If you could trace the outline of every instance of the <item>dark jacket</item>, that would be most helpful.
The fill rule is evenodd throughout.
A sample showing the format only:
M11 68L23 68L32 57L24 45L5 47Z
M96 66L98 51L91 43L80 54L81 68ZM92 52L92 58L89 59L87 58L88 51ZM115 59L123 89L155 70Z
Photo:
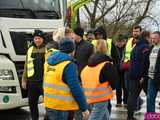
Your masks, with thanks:
M130 78L133 80L139 80L143 77L144 79L148 79L148 69L147 69L149 66L149 49L150 49L148 41L143 39L140 39L136 44L136 45L132 51L131 55L130 66L129 72L130 74Z
M43 80L44 67L45 55L45 44L42 44L40 47L36 47L34 43L30 45L31 46L29 47L34 46L31 56L31 57L35 59L33 60L34 68L34 75L32 77L28 78L27 77L27 58L26 56L26 61L25 63L23 75L22 80L26 81L35 82L41 82L42 84Z
M79 78L78 80L77 67L75 63L74 64L74 59L72 57L65 53L59 51L52 53L48 58L48 64L52 65L56 65L64 61L73 61L67 65L64 70L63 75L63 79L64 83L66 83L70 89L72 94L79 106L82 111L85 111L87 109L87 105L84 94L80 85Z
M158 87L160 90L160 49L159 49L157 57L155 69L154 80L155 80ZM152 49L151 48L151 50L152 50ZM149 70L149 67L148 68Z
M116 66L118 63L119 65L120 59L121 61L120 56L118 52L117 48L112 41L111 55L111 56L113 60L113 62Z
M115 90L115 80L116 82L118 78L118 74L116 70L116 69L113 64L107 64L102 68L99 79L100 80L100 84L101 83L108 81L110 84L113 90L114 88ZM111 58L104 54L98 53L93 54L89 59L88 62L88 66L93 67L103 62L108 61L113 62L113 60Z
M117 66L117 70L119 74L119 78L121 78L119 80L123 81L124 79L124 73L125 71L121 68L121 64L123 61L124 54L125 50L125 45L121 48L120 49L117 45L116 48L117 48L120 59L120 60Z
M121 48L120 49L117 45L116 48L117 48L120 61L122 61L124 56L125 49L125 45Z
M94 48L93 45L86 41L82 40L78 43L76 43L76 48L75 55L74 59L75 57L78 67L78 71L80 75L81 70L86 66L89 58L93 53L94 52Z

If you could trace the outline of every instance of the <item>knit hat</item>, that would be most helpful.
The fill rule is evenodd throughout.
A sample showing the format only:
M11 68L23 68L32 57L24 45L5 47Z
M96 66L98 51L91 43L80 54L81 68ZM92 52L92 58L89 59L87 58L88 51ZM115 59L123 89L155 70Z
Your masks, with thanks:
M73 52L75 48L75 44L72 42L74 41L72 41L68 38L64 38L60 41L59 46L59 50L62 52L64 52L68 54L69 53Z
M103 39L107 39L107 33L104 27L102 26L101 26L97 27L97 29L95 31L95 36L98 34L102 34L103 35Z
M88 30L86 35L90 34L94 34L94 31L96 30L91 29L89 30Z
M125 41L126 39L124 35L123 34L119 34L116 38L115 40L118 41Z
M84 33L84 32L83 28L78 27L73 30L75 34L81 37L83 37Z
M34 37L37 36L42 37L44 40L45 36L45 33L43 31L39 30L35 30L33 35Z

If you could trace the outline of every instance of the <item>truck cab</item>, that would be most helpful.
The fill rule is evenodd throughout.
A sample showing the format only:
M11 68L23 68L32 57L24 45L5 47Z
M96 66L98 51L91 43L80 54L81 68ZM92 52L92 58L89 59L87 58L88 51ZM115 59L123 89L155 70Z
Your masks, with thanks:
M52 33L55 29L64 27L64 16L66 9L66 1L64 0L8 0L0 0L0 110L9 109L23 106L28 105L27 92L27 91L22 89L21 86L21 82L24 66L24 64L25 58L29 43L33 41L33 33L35 29L39 29L49 34L53 34Z

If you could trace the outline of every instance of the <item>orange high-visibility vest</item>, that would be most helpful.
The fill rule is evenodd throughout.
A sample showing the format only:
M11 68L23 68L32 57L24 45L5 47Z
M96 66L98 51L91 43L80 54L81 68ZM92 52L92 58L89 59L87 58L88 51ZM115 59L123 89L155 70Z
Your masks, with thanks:
M110 86L108 81L103 83L102 82L101 84L99 79L100 73L105 64L110 64L109 60L108 62L105 62L101 63L94 67L87 66L82 70L81 74L82 86L84 90L87 100L87 101L89 104L103 101L110 100L113 96L113 94L111 86Z

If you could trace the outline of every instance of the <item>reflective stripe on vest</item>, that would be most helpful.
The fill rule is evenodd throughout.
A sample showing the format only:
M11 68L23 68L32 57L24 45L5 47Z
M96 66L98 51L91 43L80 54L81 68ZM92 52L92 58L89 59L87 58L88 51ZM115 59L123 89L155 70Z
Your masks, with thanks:
M33 46L32 46L28 49L27 56L27 77L32 77L34 74L34 67L33 60L35 60L31 57L33 49Z
M67 84L63 82L62 78L63 76L63 72L65 68L70 62L71 61L65 61L53 66L49 65L47 67L44 80L44 85L43 83L44 89L44 101L45 107L52 109L61 110L78 110L79 108L77 103L74 99L70 90L70 89Z
M132 44L133 38L130 38L127 43L126 46L125 51L124 62L126 62L130 61L131 54L132 50L133 49L135 45L133 47Z
M99 81L100 81L99 79L100 73L105 64L110 64L110 62L103 62L103 63L96 65L98 66L92 67L87 66L82 70L81 74L82 86L84 90L87 100L87 101L89 104L103 101L111 99L113 96L112 88L110 87L109 82L100 83Z
M107 55L111 56L112 43L112 39L107 38L109 39L106 40L107 48L108 48ZM92 40L91 44L95 45L93 46L96 47L97 41L98 40Z

